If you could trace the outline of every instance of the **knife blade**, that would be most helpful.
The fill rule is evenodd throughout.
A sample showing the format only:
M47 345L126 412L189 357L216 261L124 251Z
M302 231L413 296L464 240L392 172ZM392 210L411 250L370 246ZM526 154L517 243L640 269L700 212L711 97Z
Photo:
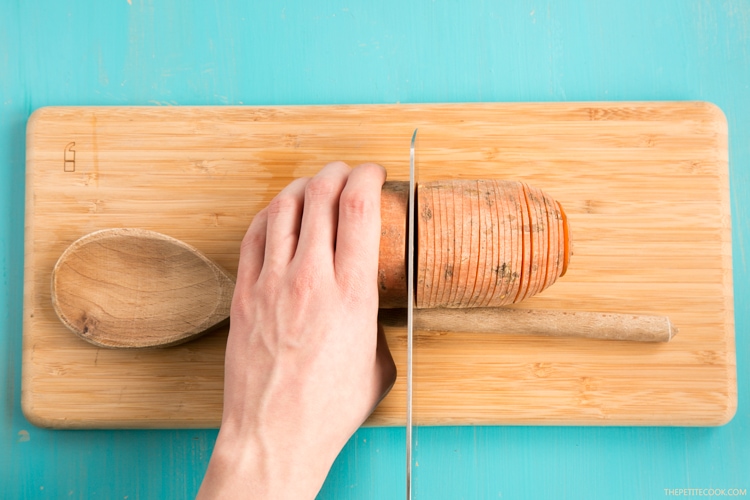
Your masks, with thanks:
M412 500L412 429L413 375L413 341L414 305L415 301L414 292L414 268L415 224L416 180L416 169L415 146L418 129L415 129L411 138L410 153L410 166L408 224L407 253L406 265L407 279L407 359L406 392L407 396L406 409L406 500Z

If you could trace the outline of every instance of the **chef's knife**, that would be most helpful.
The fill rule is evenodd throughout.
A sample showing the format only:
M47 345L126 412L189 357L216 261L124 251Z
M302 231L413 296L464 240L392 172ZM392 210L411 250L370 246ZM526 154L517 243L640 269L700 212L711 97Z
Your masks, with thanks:
M415 224L416 183L415 150L415 145L417 134L417 129L415 129L411 140L410 153L410 169L409 192L407 253L406 265L407 279L407 359L406 392L407 396L406 411L406 494L407 500L411 500L412 482L412 410L413 388L412 360L413 354L413 326L415 297L414 296L414 268Z

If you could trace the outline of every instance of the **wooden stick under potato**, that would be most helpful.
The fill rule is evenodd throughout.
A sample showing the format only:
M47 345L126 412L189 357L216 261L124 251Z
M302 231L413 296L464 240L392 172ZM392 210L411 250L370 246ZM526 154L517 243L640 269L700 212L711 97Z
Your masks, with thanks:
M554 337L570 337L647 342L668 342L679 332L667 316L572 311L519 309L515 308L473 308L471 309L441 309L419 310L415 318L415 329L427 331L465 332L501 334L534 335Z

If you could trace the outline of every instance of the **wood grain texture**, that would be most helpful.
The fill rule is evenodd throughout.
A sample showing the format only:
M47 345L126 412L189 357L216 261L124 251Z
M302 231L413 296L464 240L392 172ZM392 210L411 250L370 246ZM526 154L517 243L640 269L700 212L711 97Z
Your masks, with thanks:
M329 160L340 159L350 162L378 161L388 169L390 179L404 179L408 161L408 136L415 126L420 127L420 180L452 178L515 179L539 187L564 205L576 242L567 275L553 287L524 303L524 307L670 315L681 334L667 345L635 345L631 343L436 332L420 333L416 339L415 420L418 424L489 424L714 425L726 422L736 410L736 393L726 121L718 109L706 103L662 103L490 104L235 108L50 108L35 112L29 123L27 143L27 213L24 330L23 403L26 415L37 424L55 427L198 427L219 425L225 331L179 347L135 353L100 350L71 335L55 317L48 297L51 266L66 246L86 232L108 227L141 227L162 232L193 245L228 270L235 271L239 242L252 216L294 177L313 174ZM404 385L402 378L368 421L371 426L403 424ZM389 328L386 335L402 374L405 337L402 329ZM75 172L64 172L64 148L75 141Z

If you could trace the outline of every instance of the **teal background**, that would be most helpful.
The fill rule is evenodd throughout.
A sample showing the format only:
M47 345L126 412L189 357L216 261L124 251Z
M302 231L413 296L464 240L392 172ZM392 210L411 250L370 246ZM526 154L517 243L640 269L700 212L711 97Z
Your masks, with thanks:
M172 105L384 103L486 101L699 100L713 101L725 111L729 126L739 406L735 420L720 428L450 427L418 429L415 476L415 499L555 498L566 499L668 498L666 488L750 488L750 407L748 403L750 295L747 256L750 221L750 2L745 0L609 0L315 1L272 1L220 0L213 2L139 0L87 1L0 0L0 389L0 498L190 498L197 492L216 437L216 430L118 431L53 431L35 428L23 417L20 406L24 213L25 122L32 111L44 105ZM387 499L404 497L404 429L361 429L351 439L334 466L318 498Z

